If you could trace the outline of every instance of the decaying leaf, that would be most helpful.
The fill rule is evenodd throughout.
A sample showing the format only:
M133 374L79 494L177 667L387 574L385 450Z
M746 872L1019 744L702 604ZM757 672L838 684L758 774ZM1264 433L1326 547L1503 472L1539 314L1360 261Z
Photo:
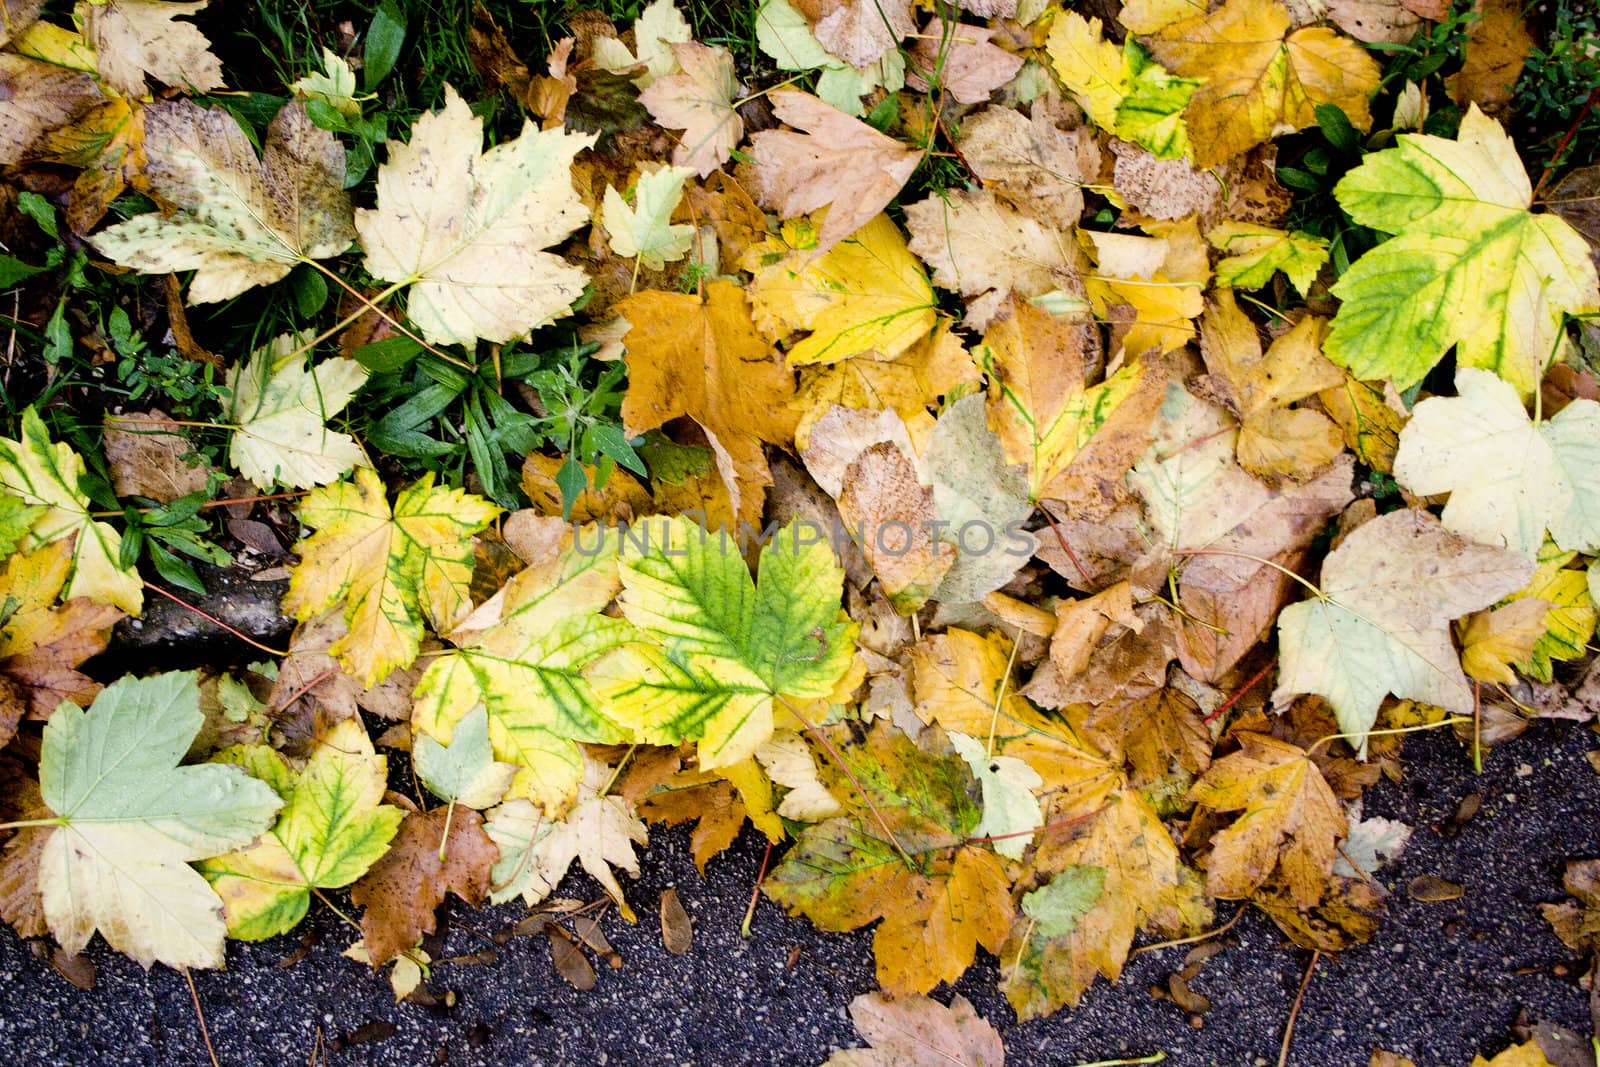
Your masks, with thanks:
M1002 1067L1006 1052L997 1031L976 1013L969 1001L956 993L947 1007L921 994L892 1000L880 992L857 997L850 1005L851 1017L860 1036L871 1044L869 1049L852 1049L834 1053L823 1067L898 1067L915 1063L934 1062L963 1067Z
M368 371L353 359L335 358L310 366L308 354L295 351L300 342L295 335L284 334L254 352L246 362L229 369L225 382L230 394L230 420L235 426L229 452L230 462L259 488L269 490L277 483L296 488L308 488L333 481L367 459L352 436L330 429L327 423L342 410L367 379Z
M151 212L104 229L90 239L98 249L121 264L149 274L196 270L188 291L190 303L219 302L285 277L297 264L344 253L355 236L348 195L344 191L345 153L337 139L311 122L303 102L286 104L269 127L261 158L231 113L180 99L144 107L145 176L151 192L179 208L171 217Z

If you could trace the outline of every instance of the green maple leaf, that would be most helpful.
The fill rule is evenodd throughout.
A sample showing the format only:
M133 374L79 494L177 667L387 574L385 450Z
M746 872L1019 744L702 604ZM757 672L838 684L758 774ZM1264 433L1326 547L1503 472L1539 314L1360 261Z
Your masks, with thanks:
M359 468L352 481L312 490L301 507L300 520L318 531L295 546L303 561L293 572L284 606L302 622L341 602L349 632L328 650L367 689L396 669L410 664L419 650L423 615L439 630L447 629L470 605L468 589L473 563L473 534L487 526L500 509L475 495L434 485L432 471L399 494L391 512L380 477L369 468Z
M580 671L592 660L628 640L633 629L624 621L599 614L621 588L617 565L617 536L614 530L597 535L586 531L582 551L570 540L554 559L528 568L513 577L502 590L447 636L460 647L435 659L416 686L413 725L420 736L453 744L463 718L480 705L486 708L489 737L496 758L519 768L508 796L534 798L554 814L574 797L585 766L578 742L610 743L626 739L626 731L608 716Z
M66 952L79 953L98 927L111 945L147 966L156 959L175 967L222 967L224 925L216 896L188 864L247 844L265 829L282 803L269 786L244 775L236 766L177 766L203 723L197 677L192 673L166 673L145 679L125 678L105 689L87 712L69 701L58 706L44 730L39 781L44 803L58 818L39 858L39 881L45 917Z
M43 505L28 505L20 498L8 492L0 492L0 559L8 556L13 552L36 520L47 511Z
M229 936L245 940L261 940L292 929L306 913L313 889L341 888L357 880L384 854L405 813L399 808L382 804L387 775L386 759L376 754L368 736L355 720L343 720L326 735L297 776L278 753L264 745L242 746L227 750L220 758L239 764L272 785L286 801L276 825L252 847L207 861L199 868L223 902Z
M596 664L589 676L614 719L646 743L669 744L696 739L702 769L721 768L750 756L774 732L773 700L826 698L852 661L856 625L839 620L843 575L827 543L804 544L799 524L781 528L759 555L759 583L753 580L734 539L708 532L681 518L649 521L624 539L621 566L623 615L655 644L630 643Z
M1363 379L1391 378L1402 391L1420 381L1453 344L1459 365L1490 370L1511 382L1524 397L1533 393L1558 347L1564 315L1600 311L1600 289L1586 241L1564 220L1552 214L1531 214L1532 188L1512 143L1500 126L1471 106L1455 140L1420 134L1400 134L1397 147L1370 155L1340 181L1334 192L1343 210L1358 224L1398 235L1360 258L1331 290L1343 302L1324 347L1328 357Z
M662 270L666 262L681 259L689 250L694 239L695 227L685 224L672 224L670 220L681 199L685 180L694 174L693 168L670 166L640 176L635 186L635 203L630 207L613 185L606 189L601 215L613 252L624 257L637 257L643 267Z
M412 752L413 766L430 792L449 801L478 809L485 808L497 802L505 793L517 770L516 766L495 761L489 737L488 717L485 709L479 704L456 725L451 745L445 746L422 733L416 736Z
M48 432L32 407L23 412L20 440L0 439L0 489L21 499L25 505L45 508L19 543L23 551L63 538L73 538L73 573L63 598L85 597L116 606L135 616L141 611L143 583L136 572L121 565L121 535L109 525L91 518L89 497L78 487L85 472L84 460L67 444L50 442Z

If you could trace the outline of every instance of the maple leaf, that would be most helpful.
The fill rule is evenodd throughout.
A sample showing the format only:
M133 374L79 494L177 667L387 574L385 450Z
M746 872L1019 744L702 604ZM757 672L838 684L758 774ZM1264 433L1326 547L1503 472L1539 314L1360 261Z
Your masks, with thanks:
M301 489L327 484L366 460L362 449L350 435L327 429L326 422L342 410L367 380L368 370L352 359L334 358L311 367L307 352L293 352L301 338L286 333L254 351L247 361L228 370L225 381L230 397L227 420L234 426L229 452L230 463L264 492L277 483Z
M366 689L396 669L410 664L418 652L424 614L436 630L448 629L469 605L467 590L473 563L472 535L488 525L500 508L464 491L434 486L432 471L400 493L391 511L379 476L369 468L357 468L354 480L312 490L301 506L300 521L318 531L295 546L303 560L293 573L283 606L302 622L341 602L349 632L328 650Z
M793 218L830 206L819 230L816 252L824 253L881 212L906 182L920 159L920 153L808 94L792 89L778 89L767 96L778 119L807 133L778 130L761 131L751 137L751 153L761 182L761 199L775 207L784 218Z
M138 615L142 606L142 582L136 571L121 564L122 538L112 527L91 517L89 497L78 487L85 474L84 460L67 444L50 442L48 432L32 406L22 412L20 440L0 439L0 488L27 504L47 509L35 520L19 546L24 550L62 539L70 539L72 546L72 575L64 595L69 599L83 597L113 605L132 615Z
M906 218L912 236L909 247L932 268L935 284L968 297L966 324L980 330L991 324L1009 294L1031 300L1061 294L1074 311L1084 310L1080 276L1087 264L1071 239L998 200L992 192L953 191L905 206Z
M1038 1017L1066 1005L1076 1005L1098 974L1114 982L1121 972L1136 933L1147 926L1176 936L1188 926L1200 927L1210 920L1196 880L1181 862L1176 845L1147 800L1118 777L1108 782L1085 826L1080 824L1071 838L1041 846L1036 868L1072 879L1060 892L1069 896L1067 901L1040 901L1033 906L1036 913L1051 905L1053 920L1039 921L1026 911L1016 919L999 955L1002 973L1001 988L1021 1020ZM1071 914L1070 925L1060 911ZM1103 880L1088 872L1103 872Z
M21 689L8 694L0 688L0 745L9 742L24 714L46 720L64 699L85 705L102 690L99 684L75 669L81 662L106 649L112 625L124 614L115 607L80 598L54 605L71 569L71 543L63 538L10 557L0 578L0 678Z
M586 530L566 533L557 554L520 572L447 635L459 647L433 661L416 686L412 722L419 735L455 745L464 721L483 707L495 757L518 768L508 795L534 799L553 815L575 796L585 765L577 741L613 742L625 739L627 731L604 710L580 669L625 641L633 634L627 622L599 614L622 587L617 568L617 532Z
M1569 565L1578 557L1576 553L1564 552L1547 542L1539 552L1536 571L1526 587L1514 595L1498 612L1525 602L1546 604L1547 611L1536 619L1537 634L1531 649L1515 658L1517 668L1530 678L1547 683L1553 679L1553 661L1577 659L1586 654L1589 641L1595 630L1598 610L1589 589L1594 576L1592 566L1585 571L1570 569Z
M17 496L0 491L0 558L9 557L37 520L48 509L43 505L29 505Z
M486 808L498 802L506 793L518 768L514 765L495 761L489 735L487 710L480 704L455 724L450 745L444 746L426 734L417 734L413 740L412 761L418 776L435 796L476 809Z
M917 466L894 445L883 441L863 450L844 472L842 492L838 500L839 514L847 528L863 530L862 552L889 601L902 615L916 612L932 596L958 557L956 546L933 538L935 515L933 490L919 482Z
M144 146L144 110L118 96L86 112L74 122L53 129L37 143L35 153L40 160L81 168L68 199L66 217L74 233L87 234L100 220L129 183L142 183L148 162Z
M634 76L633 82L641 90L648 89L656 79L670 75L677 67L675 45L693 41L692 28L671 0L654 0L643 8L633 26L637 55L631 52L614 37L595 37L593 44L596 60L604 69L620 71L643 65L645 69Z
M691 857L703 877L709 860L731 846L749 818L772 842L781 841L787 833L773 809L771 782L763 773L768 764L757 765L753 758L712 772L685 765L685 750L681 748L639 749L629 765L629 773L617 787L617 792L628 799L645 822L672 825L694 822L690 839ZM793 732L778 732L771 741L757 749L758 756L765 750L768 758L799 776L792 754L776 755L768 748Z
M1288 232L1267 226L1234 220L1229 220L1214 227L1206 233L1207 240L1227 257L1215 264L1216 278L1219 285L1254 289L1267 285L1278 271L1282 271L1302 297L1307 296L1318 272L1330 257L1327 240L1300 231Z
M975 385L982 379L971 356L951 328L951 320L940 316L932 334L898 357L883 360L873 351L831 364L802 367L798 390L792 405L806 412L801 422L812 421L834 405L863 410L892 410L909 420L963 385Z
M910 54L910 68L906 81L911 88L925 92L930 89L930 78L959 103L971 105L985 102L998 89L1012 81L1025 62L1022 58L991 43L991 38L999 31L963 23L948 22L936 15L928 20Z
M779 528L759 554L759 581L754 581L732 538L710 534L682 517L645 523L623 544L621 612L646 636L660 644L630 643L598 662L587 674L613 718L650 744L697 740L700 768L715 769L742 761L773 734L774 702L828 697L852 661L856 625L839 619L843 576L826 541L802 542L800 524Z
M177 766L203 722L197 678L194 673L168 673L144 679L125 678L104 689L87 712L68 701L56 709L44 732L40 768L40 795L57 822L40 854L38 879L48 926L67 953L81 952L97 927L111 946L147 966L155 959L174 967L221 967L225 928L216 897L188 864L247 844L267 827L281 804L270 787L229 766Z
M825 0L811 15L813 30L818 41L827 51L855 67L864 67L878 60L897 46L900 40L915 30L910 0Z
M120 264L149 274L196 270L188 291L191 304L220 301L283 278L298 264L337 255L349 247L354 237L349 196L344 192L345 154L337 139L311 122L302 101L285 105L270 124L260 159L236 119L228 112L179 99L144 107L145 176L152 193L178 208L176 214L147 213L106 228L90 239L97 249Z
M1304 749L1263 734L1244 732L1236 735L1242 749L1215 762L1190 791L1195 800L1217 811L1241 811L1235 822L1213 835L1207 866L1207 890L1218 898L1235 899L1249 896L1277 870L1298 904L1306 909L1320 901L1332 871L1338 841L1348 830L1343 809Z
M625 338L630 383L621 408L624 427L629 436L639 435L685 414L705 429L737 515L752 520L759 515L762 490L771 480L761 443L788 444L794 436L795 415L786 405L794 390L793 378L752 324L743 292L731 281L717 280L706 286L704 298L691 294L649 291L629 296L616 306L631 326Z
M1475 0L1471 10L1476 17L1468 27L1461 69L1444 80L1446 90L1458 105L1475 104L1492 114L1505 117L1509 111L1514 89L1522 73L1526 59L1534 44L1521 6L1506 0Z
M1577 899L1540 905L1541 911L1563 943L1576 953L1590 953L1600 946L1600 860L1567 861L1564 874L1563 886L1567 893Z
M863 116L862 97L878 87L893 93L904 86L906 61L901 49L886 50L877 60L859 67L849 63L824 47L813 32L806 16L787 0L763 0L754 20L757 45L780 70L799 71L818 70L814 91L820 99L854 117Z
M587 754L576 802L561 820L550 819L527 800L511 800L490 811L484 829L499 849L500 857L492 871L490 900L498 904L518 896L531 906L552 893L574 860L608 893L626 919L634 922L634 916L611 869L614 865L637 878L639 869L633 846L648 844L648 831L625 798L605 791L613 776L613 768Z
M1087 458L1097 433L1120 421L1117 412L1127 404L1126 421L1141 439L1163 391L1159 375L1144 363L1130 363L1093 387L1085 383L1089 352L1079 324L1062 320L1025 302L1013 299L1008 314L991 325L975 354L990 377L988 410L1009 462L1022 465L1028 472L1029 500L1070 496L1068 471L1079 457ZM1128 457L1128 467L1147 439L1143 438ZM1110 442L1110 432L1101 441Z
M691 41L671 44L671 52L682 72L659 77L638 98L661 127L683 131L672 157L673 164L690 169L703 178L717 169L732 153L742 137L745 126L732 101L739 88L732 55L727 50Z
M389 145L387 162L379 168L377 208L357 210L355 219L370 274L398 287L410 286L407 313L429 342L471 344L479 338L505 343L568 313L587 281L583 270L542 249L568 236L587 220L587 212L572 184L570 169L575 154L594 143L594 135L537 129L527 122L519 137L482 152L483 124L452 87L446 86L444 109L422 115L413 126L409 143Z
M879 359L894 359L926 339L937 323L933 291L896 225L885 215L877 215L854 234L817 258L800 251L758 271L749 291L755 313L764 323L775 319L787 327L811 331L810 335L791 346L786 356L789 367L833 362L868 353Z
M958 1067L1002 1067L1005 1059L1004 1045L994 1027L977 1015L969 1001L956 993L947 1007L920 995L891 1000L880 992L857 996L850 1004L851 1018L859 1034L872 1048L836 1051L822 1067L890 1067L935 1061Z
M1402 432L1393 471L1398 482L1418 495L1451 494L1441 517L1445 527L1475 541L1500 546L1533 560L1548 531L1560 548L1592 554L1600 549L1600 404L1588 399L1575 399L1548 421L1531 422L1514 385L1486 370L1461 366L1456 373L1457 398L1434 397L1419 402Z
M996 952L1010 925L1012 910L1008 880L995 853L964 843L980 821L976 784L961 757L922 750L904 734L879 726L858 743L836 744L866 795L838 780L835 787L851 814L808 827L762 886L767 895L792 913L805 915L824 931L852 930L882 918L873 936L878 983L889 994L925 993L943 980L953 982L971 965L978 944Z
M1188 131L1182 115L1203 78L1175 78L1167 69L1152 61L1145 49L1130 37L1121 48L1102 38L1100 18L1085 19L1076 12L1065 12L1052 23L1046 46L1054 70L1098 127L1138 144L1162 159L1181 159L1190 152Z
M805 822L816 822L842 814L841 805L821 781L817 764L811 749L800 735L792 731L782 730L756 749L755 758L774 784L784 787L787 791L775 811L784 818Z
M1331 290L1342 302L1326 343L1326 355L1361 379L1390 378L1400 391L1418 383L1453 344L1459 365L1490 370L1509 381L1524 398L1534 392L1559 344L1564 317L1600 310L1600 288L1585 240L1559 215L1531 213L1532 188L1513 144L1500 126L1472 105L1464 117L1456 140L1421 134L1399 134L1397 147L1369 155L1334 187L1339 204L1355 223L1397 235L1359 258Z
M100 78L126 96L137 98L147 96L146 75L164 84L199 92L226 87L220 62L210 51L210 43L196 26L172 21L177 17L192 15L204 9L210 0L188 3L165 0L110 0L98 4L87 0L76 5L75 17L82 26L85 39L92 45Z
M1317 124L1316 106L1328 103L1341 109L1355 128L1366 131L1372 123L1367 100L1379 84L1379 65L1360 46L1327 27L1306 27L1289 32L1293 22L1287 10L1276 0L1229 0L1215 11L1166 26L1149 41L1153 55L1179 76L1205 79L1191 98L1185 115L1198 167L1214 166L1285 130L1298 130Z
M1318 411L1289 405L1342 384L1346 376L1319 353L1326 322L1309 315L1273 341L1264 355L1253 323L1239 309L1231 291L1219 290L1213 295L1201 325L1202 350L1210 376L1205 385L1241 420L1236 450L1240 467L1274 484L1288 478L1302 482L1322 470L1344 450L1343 434L1331 420Z
M974 832L975 837L995 838L992 843L997 854L1020 861L1032 839L1028 832L1043 825L1043 812L1033 791L1043 786L1044 779L1024 759L990 754L982 742L965 734L953 733L948 736L951 744L967 763L982 792L982 817Z
M1469 1067L1554 1067L1546 1057L1542 1048L1537 1040L1530 1040L1520 1044L1511 1046L1489 1059L1476 1054Z
M12 53L0 53L0 96L4 97L7 106L0 110L0 164L22 163L38 143L51 131L71 122L105 101L106 97L89 74Z
M223 902L229 936L244 940L262 940L293 928L305 916L313 890L341 888L355 882L384 855L405 814L402 809L382 803L387 773L387 758L376 754L366 732L356 720L344 720L333 727L312 752L302 771L294 772L280 754L263 745L237 746L220 753L218 760L243 767L275 788L285 802L275 825L251 847L203 862L199 868Z
M694 227L686 224L673 225L670 220L681 199L684 180L693 172L687 167L667 167L641 174L635 185L635 203L630 207L613 185L607 187L600 218L607 231L611 249L620 256L637 258L642 266L657 270L662 269L667 261L681 259L688 251L694 238Z
M1476 612L1460 621L1457 629L1462 649L1462 667L1466 674L1475 679L1509 686L1518 683L1512 664L1532 659L1535 644L1546 636L1545 619L1552 607L1547 600L1523 598L1514 600L1491 611Z
M1322 695L1333 706L1341 728L1364 753L1366 734L1376 720L1379 704L1387 693L1432 704L1460 714L1470 713L1474 701L1448 633L1448 621L1487 606L1526 585L1534 564L1502 550L1470 542L1449 531L1426 512L1401 510L1370 520L1356 529L1323 561L1321 591L1316 598L1287 607L1279 615L1280 674L1272 700L1280 705L1300 692Z
M474 810L440 807L426 813L407 812L387 849L351 888L351 902L366 909L361 920L362 939L369 962L375 968L413 947L425 935L436 930L435 912L449 892L473 906L481 905L499 852L484 830L481 816Z

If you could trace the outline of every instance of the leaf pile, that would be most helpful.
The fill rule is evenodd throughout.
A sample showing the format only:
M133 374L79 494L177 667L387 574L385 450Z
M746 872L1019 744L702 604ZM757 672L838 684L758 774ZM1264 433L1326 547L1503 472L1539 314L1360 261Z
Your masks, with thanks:
M281 337L224 361L229 464L260 489L301 488L286 609L300 624L265 709L240 677L172 673L100 686L77 670L121 615L141 612L144 583L103 500L92 439L55 440L33 406L0 446L0 742L19 734L0 914L76 952L95 931L144 964L221 966L224 935L255 940L290 931L326 892L351 887L362 939L349 952L416 989L445 896L545 907L575 861L632 922L622 871L636 876L651 824L688 823L701 870L750 823L785 851L762 885L766 898L828 930L872 929L880 997L851 1008L872 1046L838 1062L908 1062L936 1048L960 1062L1001 1063L999 1040L968 1006L917 999L992 953L1019 1018L1075 1006L1099 977L1116 981L1137 937L1190 937L1209 926L1218 901L1249 901L1298 945L1333 952L1374 935L1384 904L1372 871L1403 842L1354 812L1363 788L1397 765L1399 730L1459 725L1507 710L1593 638L1600 543L1600 394L1577 323L1600 312L1591 235L1542 207L1509 135L1471 98L1424 118L1438 78L1394 92L1361 39L1276 0L1128 4L1120 33L1051 1L969 0L925 21L908 0L761 3L754 34L785 85L742 85L733 53L695 39L671 0L654 0L623 34L597 16L553 49L539 77L509 51L497 59L518 129L454 90L372 153L351 68L332 52L258 132L241 113L188 97L225 84L184 4L83 4L73 30L13 12L0 62L0 163L79 168L57 199L93 254L142 275L183 272L190 305L327 275L353 294L337 330ZM517 394L498 375L517 348L575 327L622 393L599 467L518 447L517 425L551 415L551 382ZM395 485L380 443L427 456L418 426L464 394L512 430L467 445L526 455L521 492L425 476ZM1351 154L1312 233L1277 161L1319 131ZM433 382L380 420L360 418L370 381L412 363ZM393 719L422 787L392 782L359 709ZM155 208L99 224L126 184ZM127 128L69 159L59 145L108 126Z

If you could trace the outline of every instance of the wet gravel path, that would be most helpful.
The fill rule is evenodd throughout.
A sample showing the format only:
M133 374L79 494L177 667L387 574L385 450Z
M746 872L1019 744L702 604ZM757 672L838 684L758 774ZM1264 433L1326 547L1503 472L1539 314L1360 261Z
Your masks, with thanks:
M319 1041L331 1065L819 1064L832 1049L856 1043L845 1009L852 997L873 987L869 932L824 936L762 899L750 940L737 933L765 847L748 832L700 878L689 857L686 832L658 831L644 857L642 879L625 887L642 921L634 928L612 914L602 927L625 962L619 971L601 965L597 989L579 993L555 975L544 938L514 938L491 964L437 966L430 985L440 999L453 990L453 1007L394 1004L385 984L339 954L350 937L326 908L314 907L309 924L316 943L292 966L278 964L302 946L301 932L261 945L229 945L229 971L194 975L214 1045L225 1066L308 1064ZM1542 723L1489 757L1484 774L1475 776L1459 744L1434 734L1407 744L1404 782L1369 789L1365 813L1403 819L1417 827L1405 856L1378 876L1395 891L1375 942L1321 963L1307 990L1289 1063L1303 1067L1364 1067L1375 1045L1408 1054L1422 1067L1465 1067L1475 1051L1500 1048L1520 1011L1581 1030L1588 1025L1587 996L1578 987L1575 963L1538 914L1537 904L1560 899L1564 860L1600 856L1600 779L1582 755L1600 739L1569 724ZM1272 1064L1308 954L1287 947L1271 924L1249 913L1232 930L1237 944L1210 961L1190 985L1214 1005L1197 1029L1176 1005L1151 998L1148 988L1182 963L1182 948L1139 955L1116 987L1097 985L1077 1010L1019 1026L995 988L996 964L987 958L956 987L1003 1033L1010 1064L1065 1064L1165 1051L1170 1064L1237 1067ZM183 975L159 966L148 973L94 944L99 981L91 992L70 986L6 929L0 940L0 1062L35 1065L86 1064L190 1065L208 1063ZM475 953L486 935L512 924L524 909L453 911L446 953ZM681 958L664 952L655 913L659 893L674 885L695 922L693 950ZM1404 886L1417 874L1435 874L1466 887L1459 900L1428 904L1410 900ZM1447 840L1442 831L1463 795L1482 795L1481 813ZM566 895L593 896L593 884L574 876L561 887Z

